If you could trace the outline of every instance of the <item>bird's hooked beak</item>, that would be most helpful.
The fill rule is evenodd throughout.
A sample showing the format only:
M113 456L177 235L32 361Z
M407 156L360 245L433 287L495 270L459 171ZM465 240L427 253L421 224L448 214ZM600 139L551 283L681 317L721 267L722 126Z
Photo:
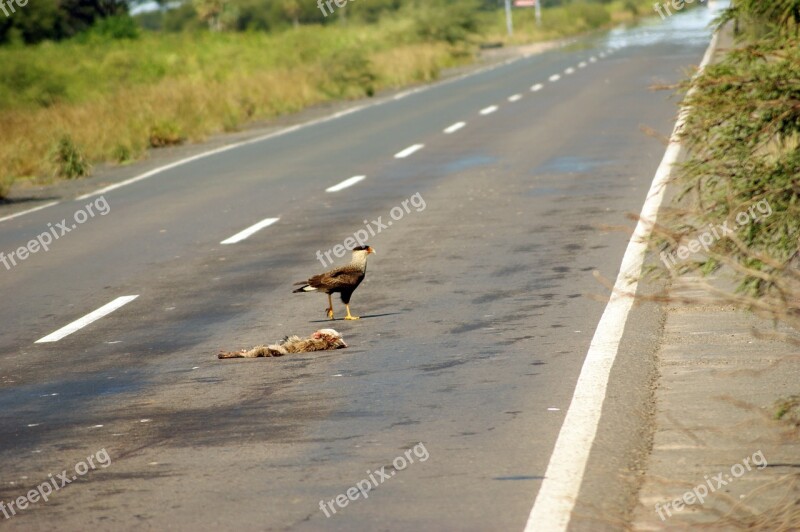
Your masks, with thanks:
M373 248L368 246L367 249L367 253L370 254L376 254L376 252Z

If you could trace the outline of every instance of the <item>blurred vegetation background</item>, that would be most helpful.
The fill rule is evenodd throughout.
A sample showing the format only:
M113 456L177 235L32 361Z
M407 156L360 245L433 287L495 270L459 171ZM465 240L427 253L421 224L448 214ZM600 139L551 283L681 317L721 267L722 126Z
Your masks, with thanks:
M687 80L679 86L686 92L695 87L684 102L692 109L682 136L689 155L676 172L675 179L682 192L676 202L660 221L659 251L672 251L680 244L707 230L709 225L727 222L735 232L715 242L708 255L684 263L668 275L706 275L725 267L740 282L736 294L714 293L728 301L800 328L800 0L733 0L731 8L723 12L717 23L724 28L729 24L736 37L735 46L693 81ZM768 202L774 212L765 220L740 226L735 221L737 215L761 201ZM792 339L800 346L800 336Z
M14 182L38 184L88 175L94 162L125 164L146 155L148 149L201 140L211 133L236 130L246 123L296 111L325 101L371 96L379 90L435 80L443 69L474 61L481 43L514 44L547 40L581 33L653 13L650 0L543 0L543 25L535 25L533 9L515 9L515 37L506 37L502 0L353 0L326 17L313 0L161 0L148 2L115 0L32 0L8 17L0 17L0 200L8 194Z

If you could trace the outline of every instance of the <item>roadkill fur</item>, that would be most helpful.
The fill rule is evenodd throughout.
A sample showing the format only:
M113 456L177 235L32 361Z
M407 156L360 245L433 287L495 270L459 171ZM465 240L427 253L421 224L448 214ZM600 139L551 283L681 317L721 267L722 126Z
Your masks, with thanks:
M288 354L340 349L348 347L340 333L332 329L322 329L315 332L308 338L303 339L297 336L287 336L280 343L266 346L258 346L250 350L243 350L236 352L222 352L218 353L218 359L270 357L280 357Z

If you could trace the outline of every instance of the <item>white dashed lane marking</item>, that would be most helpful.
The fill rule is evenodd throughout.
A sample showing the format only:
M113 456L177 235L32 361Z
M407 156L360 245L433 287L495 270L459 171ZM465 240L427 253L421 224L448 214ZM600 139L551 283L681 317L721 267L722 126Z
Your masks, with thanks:
M561 79L561 77L559 74L555 74L551 76L550 75L549 81L551 82L555 82Z
M73 333L85 327L116 310L137 298L138 295L123 296L116 299L83 317L52 333L36 341L35 343L47 343L56 342Z
M508 98L508 101L513 103L522 99L522 95L520 94L517 94L513 95Z
M401 151L394 155L395 158L400 159L405 158L420 150L424 148L424 144L415 144Z
M536 83L538 84L533 85L530 90L533 92L537 92L541 90L544 86L540 83Z
M466 124L467 123L462 121L454 124L445 129L444 132L446 134L451 134L463 128Z
M367 177L363 175L357 175L359 176L354 176L326 189L326 192L331 193L340 191L354 185L358 183Z
M498 106L494 105L481 109L480 114L483 115L487 115L493 113L498 110Z
M242 241L246 239L262 229L267 227L280 220L278 218L267 218L257 223L221 242L222 245L234 244Z

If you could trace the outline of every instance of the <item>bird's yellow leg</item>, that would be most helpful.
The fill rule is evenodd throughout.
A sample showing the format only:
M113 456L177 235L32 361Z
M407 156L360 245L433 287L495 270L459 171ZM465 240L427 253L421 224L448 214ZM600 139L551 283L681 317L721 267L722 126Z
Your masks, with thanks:
M329 306L326 310L327 315L329 319L333 320L334 318L334 314L331 294L328 294L329 304Z
M356 316L352 316L350 310L349 304L345 304L347 312L347 314L345 318L345 320L356 320L360 319L360 318Z

